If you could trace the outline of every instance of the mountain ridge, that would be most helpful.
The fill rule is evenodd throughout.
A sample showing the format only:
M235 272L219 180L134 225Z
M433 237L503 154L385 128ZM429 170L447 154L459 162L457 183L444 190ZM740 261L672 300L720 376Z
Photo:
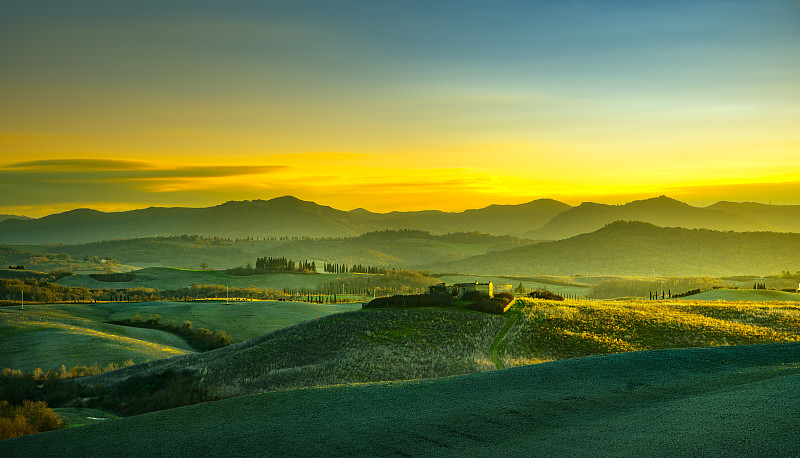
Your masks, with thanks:
M493 204L486 207L455 212L431 210L378 213L361 208L346 211L289 196L267 200L230 201L210 207L151 207L120 212L105 212L84 208L49 215L36 219L8 219L0 222L0 242L13 244L84 243L116 239L193 234L208 237L238 238L293 237L351 237L374 231L407 229L429 231L434 233L479 232L495 235L513 235L535 240L561 240L583 233L591 233L616 220L638 220L666 227L705 228L715 230L800 232L800 205L776 206L762 204L721 202L707 207L697 207L663 196L616 205L586 202L574 207L552 199L539 199L516 205Z

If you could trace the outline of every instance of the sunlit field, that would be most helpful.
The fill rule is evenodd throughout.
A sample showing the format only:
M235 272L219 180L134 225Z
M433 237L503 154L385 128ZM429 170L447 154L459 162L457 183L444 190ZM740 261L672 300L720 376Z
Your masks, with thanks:
M92 365L96 363L102 366L112 363L119 364L130 359L137 363L185 354L193 351L182 338L161 331L112 325L72 316L62 310L52 309L46 306L26 306L24 312L15 307L0 309L0 367L27 370L39 367L45 370L59 368L64 365L68 368L77 365Z
M521 314L517 324L509 329L504 344L504 364L515 365L575 357L641 350L800 341L800 302L716 302L681 300L653 301L589 301L569 300L558 302L527 299L518 300L512 312Z

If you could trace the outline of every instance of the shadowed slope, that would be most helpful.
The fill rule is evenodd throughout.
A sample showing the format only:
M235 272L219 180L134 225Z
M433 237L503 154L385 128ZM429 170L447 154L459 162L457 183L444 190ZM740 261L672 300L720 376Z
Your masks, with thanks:
M64 453L125 456L211 454L246 456L326 456L343 455L485 456L502 454L551 456L568 454L625 456L682 455L784 456L800 454L796 431L800 423L800 344L771 344L763 345L641 352L575 359L436 380L344 386L284 391L224 400L82 427L0 441L0 454L7 456L59 456Z

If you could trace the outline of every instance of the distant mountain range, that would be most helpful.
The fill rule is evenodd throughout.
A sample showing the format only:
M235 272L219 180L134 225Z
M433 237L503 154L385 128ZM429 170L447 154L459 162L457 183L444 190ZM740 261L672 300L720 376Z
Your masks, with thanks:
M705 229L663 228L649 223L620 221L612 223L594 232L556 241L543 242L507 250L488 253L457 261L441 263L428 267L440 272L458 272L474 274L509 275L622 275L645 276L696 276L761 275L778 273L786 270L795 271L800 269L800 233L714 231Z
M230 238L298 236L319 237L351 237L374 231L410 229L441 233L475 231L498 235L512 234L539 240L557 240L595 231L616 220L637 220L667 227L706 228L714 230L800 232L800 206L783 206L748 203L721 202L705 208L692 206L664 196L620 205L585 203L575 207L549 199L542 199L519 205L496 205L460 212L426 211L375 213L362 209L344 211L287 196L269 200L235 201L205 208L164 208L154 207L123 212L103 212L87 209L77 209L36 219L0 219L0 243L21 244L66 243L82 243L105 240L189 234Z
M743 203L721 202L705 208L691 206L665 196L632 202L623 205L609 205L594 203L585 203L558 214L541 227L524 232L522 237L547 240L558 240L584 233L593 232L614 221L642 221L665 227L701 228L724 231L759 231L800 232L800 206L777 206L752 203Z

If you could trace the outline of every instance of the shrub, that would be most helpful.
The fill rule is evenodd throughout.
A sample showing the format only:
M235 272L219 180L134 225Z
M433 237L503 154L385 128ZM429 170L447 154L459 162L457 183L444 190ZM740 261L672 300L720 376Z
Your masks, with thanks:
M365 305L364 308L368 308L423 307L446 307L452 305L452 298L440 295L420 294L418 295L397 295L389 297L383 297L374 299Z
M563 301L564 297L549 291L545 290L536 290L528 294L528 297L539 299L542 299L558 301Z
M465 293L460 297L464 300L472 302L483 301L489 300L490 298L489 294L487 293L476 291L469 291Z
M502 296L498 295L489 300L472 303L468 305L469 309L486 313L497 314L503 314L510 308L510 304L514 301L514 296L509 294Z
M58 429L64 426L64 420L49 408L45 402L36 402L28 400L24 400L21 405L13 405L6 401L0 401L0 439L5 439L13 437Z

